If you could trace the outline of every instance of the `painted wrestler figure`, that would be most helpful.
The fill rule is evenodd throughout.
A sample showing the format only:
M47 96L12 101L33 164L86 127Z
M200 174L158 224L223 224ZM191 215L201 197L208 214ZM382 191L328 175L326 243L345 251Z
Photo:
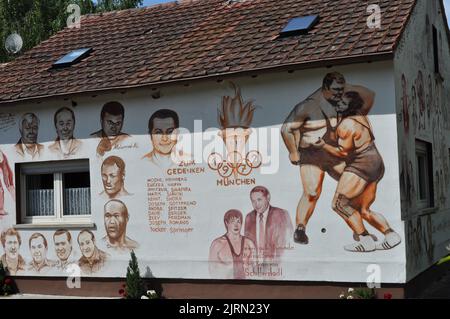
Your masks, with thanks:
M343 160L313 146L319 137L332 144L324 135L327 129L327 118L336 127L337 117L336 107L341 100L344 93L351 91L358 92L364 102L361 110L362 114L368 114L373 106L375 93L365 87L348 84L343 75L337 72L327 73L323 80L322 87L294 107L281 128L281 134L289 154L289 159L293 165L298 165L303 189L303 193L299 201L296 212L296 228L294 234L294 241L299 244L305 245L309 243L309 239L306 233L307 224L312 216L322 191L322 185L326 173L334 179L338 180L345 164Z
M224 218L224 223L227 231L224 235L217 238L212 242L209 253L209 271L212 278L219 279L246 279L249 273L253 273L256 268L255 265L256 249L254 243L248 238L241 235L243 216L239 210L232 209L226 212Z
M379 181L383 178L385 170L383 160L374 143L375 138L368 118L360 113L364 102L358 92L348 92L343 95L342 102L338 103L337 110L339 115L337 126L332 127L328 119L327 123L329 140L336 140L338 146L331 145L321 138L314 146L323 150L336 157L344 160L346 164L344 171L340 177L332 205L334 210L339 214L359 237L359 241L345 246L345 250L356 252L368 252L376 250L387 250L399 245L401 241L400 237L389 225L384 216L371 210L370 207L374 202ZM376 243L374 239L367 231L362 220L366 221L386 236L381 243Z

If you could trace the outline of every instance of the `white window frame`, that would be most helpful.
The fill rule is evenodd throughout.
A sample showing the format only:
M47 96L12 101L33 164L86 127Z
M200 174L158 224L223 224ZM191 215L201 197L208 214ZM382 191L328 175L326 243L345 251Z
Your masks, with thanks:
M431 190L432 185L430 185L433 177L433 172L430 172L430 167L432 163L432 155L429 151L427 146L429 143L424 141L416 140L416 154L417 176L416 180L417 198L417 208L422 209L432 208L434 200L435 199L431 197L434 195ZM420 195L420 186L421 182L419 157L423 157L425 160L425 181L424 182L426 198L421 200Z
M65 173L90 172L89 165L89 160L68 160L70 161L56 162L42 162L24 163L20 164L20 191L21 215L20 224L47 225L87 224L92 222L92 201L90 206L91 214L87 215L64 215L64 211L63 198L64 194L63 175ZM27 193L26 176L33 174L53 174L54 196L54 209L55 215L51 216L27 216ZM91 188L91 200L92 198L92 186Z

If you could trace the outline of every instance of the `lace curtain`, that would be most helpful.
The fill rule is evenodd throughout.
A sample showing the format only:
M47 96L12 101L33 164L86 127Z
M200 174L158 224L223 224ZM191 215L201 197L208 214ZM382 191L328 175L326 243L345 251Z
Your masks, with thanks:
M64 190L64 212L63 210L64 215L90 215L90 204L91 200L90 195L90 190L89 186L84 188L72 188Z
M33 189L27 191L27 216L54 216L54 189Z
M64 190L63 201L63 214L67 216L74 215L90 215L90 204L91 200L90 191L90 187L85 188L72 188ZM55 216L54 205L54 189L41 189L35 190L28 190L27 207L27 216Z

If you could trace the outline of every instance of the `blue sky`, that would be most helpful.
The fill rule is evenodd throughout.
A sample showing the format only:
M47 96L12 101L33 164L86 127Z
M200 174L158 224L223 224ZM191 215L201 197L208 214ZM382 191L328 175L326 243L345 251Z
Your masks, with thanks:
M175 0L144 0L143 5L146 6L152 5L155 4L164 3L173 1ZM444 0L446 1L450 1L450 0Z
M450 20L450 0L444 0L444 4L447 14L447 20Z

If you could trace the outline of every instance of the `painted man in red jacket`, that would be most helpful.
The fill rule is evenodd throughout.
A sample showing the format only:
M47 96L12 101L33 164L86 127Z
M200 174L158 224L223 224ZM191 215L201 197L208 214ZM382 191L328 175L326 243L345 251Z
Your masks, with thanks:
M245 236L251 239L255 244L257 250L258 260L260 263L269 261L278 262L285 249L290 248L290 241L293 230L292 222L287 211L270 205L270 192L265 186L256 186L250 193L250 197L254 210L247 214L245 221Z

